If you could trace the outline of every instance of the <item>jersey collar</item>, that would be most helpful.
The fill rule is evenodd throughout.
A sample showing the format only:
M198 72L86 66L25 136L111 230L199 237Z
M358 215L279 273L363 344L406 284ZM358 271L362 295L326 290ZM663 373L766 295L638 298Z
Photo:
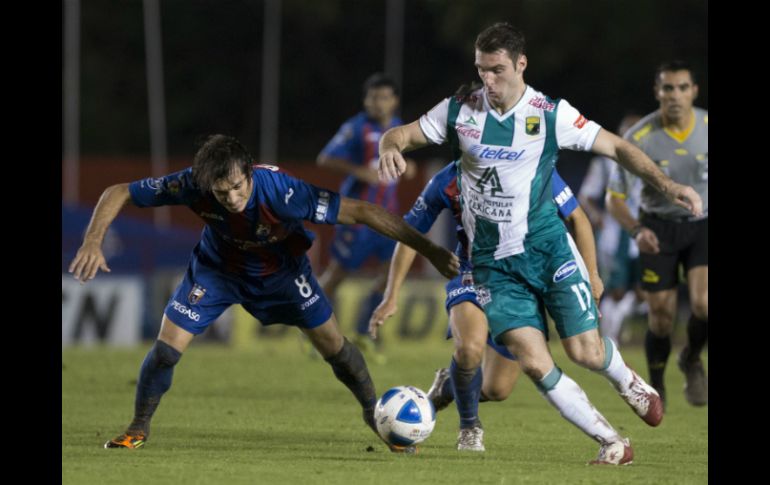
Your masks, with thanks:
M483 101L485 110L493 117L497 120L501 122L511 116L524 105L528 102L529 98L532 96L533 90L529 85L526 85L525 91L519 101L509 110L501 115L496 111L487 98L486 88L482 88L483 92Z

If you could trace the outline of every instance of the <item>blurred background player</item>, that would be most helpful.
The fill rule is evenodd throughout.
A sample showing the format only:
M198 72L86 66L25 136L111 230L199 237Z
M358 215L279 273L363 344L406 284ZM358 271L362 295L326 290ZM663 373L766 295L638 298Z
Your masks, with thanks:
M642 190L640 214L638 218L632 215L624 197L633 185L633 177L625 170L612 177L607 202L608 210L634 238L639 247L642 272L641 281L649 305L648 330L644 341L651 383L665 399L664 373L671 349L671 335L677 310L677 290L682 266L688 289L691 313L687 327L687 343L678 356L678 366L685 375L685 397L694 407L708 404L708 381L699 355L708 339L708 111L693 106L699 91L691 66L683 61L672 61L660 65L655 73L654 90L660 108L643 118L625 134L625 138L645 152L674 181L692 186L699 194L703 202L703 214L695 216L686 210L672 203L645 183Z
M461 260L461 274L447 282L445 307L449 315L447 338L454 337L455 350L449 367L438 370L428 394L438 412L455 400L460 418L460 430L457 442L457 450L484 451L482 423L478 414L478 402L501 401L509 396L520 374L519 363L505 346L495 343L492 339L473 279L469 253L468 240L462 225L459 190L457 184L457 162L451 162L430 180L404 219L419 231L425 233L430 229L444 208L450 211L456 228L458 242L455 253ZM590 278L594 298L597 302L601 296L602 286L596 265L595 246L591 225L586 215L580 208L571 190L554 169L552 180L552 192L560 215L574 225L577 246L585 261ZM375 339L379 327L396 312L401 287L416 255L413 249L398 243L391 262L384 298L372 315L370 321L370 332Z
M638 248L635 243L612 216L606 210L604 200L612 169L616 164L612 159L602 156L597 156L592 158L588 171L582 183L578 197L596 232L598 268L605 287L605 294L599 305L601 334L612 339L619 347L623 322L643 301L643 295L638 283L640 271L639 267ZM626 197L626 202L633 215L637 215L641 185L639 178ZM621 121L617 134L621 135L641 118L635 114L627 114Z
M162 397L171 387L174 368L194 337L202 333L231 305L239 304L264 325L283 323L298 327L330 365L334 374L354 395L362 407L364 421L376 432L374 423L375 389L363 356L340 332L330 304L313 275L306 253L313 241L313 234L303 228L303 219L318 224L366 224L389 236L415 246L429 258L446 277L458 275L459 262L454 255L432 243L398 217L375 205L344 197L289 176L271 165L252 165L252 157L235 138L213 134L197 152L192 167L167 176L114 185L105 190L96 206L82 244L68 270L83 283L94 278L98 270L110 272L101 248L106 231L123 207L130 202L140 207L186 205L206 223L199 243L195 246L184 278L171 297L165 309L158 338L142 364L136 391L134 419L124 433L104 444L105 448L138 448L144 445L150 433L150 422ZM410 448L391 446L392 451L406 451Z
M379 141L381 135L390 128L401 125L402 121L396 114L399 104L399 89L394 80L382 73L374 73L363 84L363 110L343 124L317 157L318 165L346 175L339 192L342 196L363 200L384 207L391 212L398 213L397 198L397 181L381 182L378 177ZM331 252L331 261L320 277L319 282L327 295L333 300L338 286L353 272L360 270L371 256L377 261L376 275L370 294L364 299L356 319L356 336L353 341L363 350L370 353L373 360L378 363L384 363L386 359L381 350L380 340L374 345L368 335L368 325L369 317L377 304L381 301L386 279L388 262L392 254L395 242L362 225L336 226ZM409 161L407 178L414 177L415 165Z

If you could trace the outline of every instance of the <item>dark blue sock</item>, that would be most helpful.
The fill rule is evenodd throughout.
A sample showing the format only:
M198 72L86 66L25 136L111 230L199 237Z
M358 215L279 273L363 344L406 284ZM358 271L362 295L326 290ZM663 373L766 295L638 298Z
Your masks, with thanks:
M146 356L141 367L136 394L134 419L128 429L134 431L142 431L148 436L150 421L159 403L162 396L171 386L174 367L181 357L181 353L164 342L157 340Z
M472 369L463 369L458 366L453 357L450 366L450 375L453 382L455 401L460 417L460 428L470 428L476 426L481 426L481 422L478 416L478 405L481 391L482 381L482 375L481 368L477 367Z
M369 320L372 314L381 301L382 301L383 293L376 292L372 292L363 304L358 318L356 330L358 335L368 335Z

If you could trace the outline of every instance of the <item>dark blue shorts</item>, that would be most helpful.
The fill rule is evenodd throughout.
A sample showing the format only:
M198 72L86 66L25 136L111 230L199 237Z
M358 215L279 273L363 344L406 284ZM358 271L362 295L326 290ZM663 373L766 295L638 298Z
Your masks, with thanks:
M484 311L477 299L477 294L470 272L466 271L449 281L446 285L446 294L445 307L448 314L452 307L466 301L472 303ZM518 360L505 346L498 344L492 339L491 334L488 334L487 345L491 347L500 355L510 360ZM446 339L452 338L451 330L451 326L448 325Z
M387 261L391 258L396 242L362 225L338 225L335 229L335 235L332 245L332 254L342 267L347 270L355 270L361 267L370 256L374 256L380 263Z
M222 272L202 262L197 256L193 254L184 278L171 297L165 309L166 316L177 325L196 335L201 333L232 304L240 304L263 325L279 323L305 328L314 328L326 322L332 315L331 305L314 277L307 257L302 257L297 268L277 272L267 276L244 277Z

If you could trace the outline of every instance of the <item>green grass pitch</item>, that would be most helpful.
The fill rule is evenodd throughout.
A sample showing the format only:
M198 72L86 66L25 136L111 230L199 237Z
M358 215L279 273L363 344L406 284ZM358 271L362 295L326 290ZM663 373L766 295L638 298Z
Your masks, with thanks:
M508 401L481 404L480 413L485 429L485 454L460 453L455 450L458 420L454 405L439 413L436 428L417 456L392 455L363 423L359 406L322 360L303 354L293 329L287 338L262 340L256 347L240 349L216 345L192 344L177 366L171 391L166 394L154 418L150 440L142 450L105 450L102 443L123 431L132 417L135 381L148 346L130 350L99 348L62 350L62 483L67 484L139 483L143 484L263 484L286 483L321 484L506 484L527 483L570 484L607 483L692 484L708 482L708 409L688 406L682 394L683 376L675 365L676 347L667 367L668 409L661 426L648 428L617 395L604 378L569 363L558 341L550 344L557 363L585 389L593 403L623 435L630 437L635 453L634 464L624 467L589 467L585 463L597 455L598 445L558 415L525 377L520 379ZM379 394L396 385L413 385L427 391L436 368L448 365L452 344L432 338L420 342L390 343L388 365L369 364ZM626 361L646 377L646 367L641 347L621 348Z

